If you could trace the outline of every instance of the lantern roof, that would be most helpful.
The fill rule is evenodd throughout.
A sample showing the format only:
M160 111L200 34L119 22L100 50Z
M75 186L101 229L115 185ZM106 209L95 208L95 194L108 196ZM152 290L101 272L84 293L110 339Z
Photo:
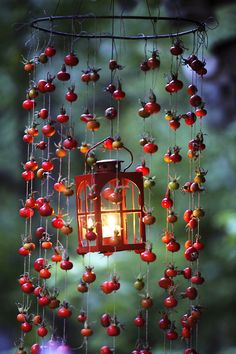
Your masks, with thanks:
M96 172L100 173L115 172L120 171L121 169L121 163L125 161L121 160L115 159L105 159L103 160L98 160L95 165L95 168Z

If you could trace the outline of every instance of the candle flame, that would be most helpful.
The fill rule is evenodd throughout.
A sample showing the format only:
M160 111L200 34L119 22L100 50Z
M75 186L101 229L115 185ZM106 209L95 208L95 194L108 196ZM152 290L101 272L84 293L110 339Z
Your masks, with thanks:
M120 232L119 218L118 215L106 214L104 215L103 216L103 221L102 225L103 237L111 237L115 235L115 234L119 234Z

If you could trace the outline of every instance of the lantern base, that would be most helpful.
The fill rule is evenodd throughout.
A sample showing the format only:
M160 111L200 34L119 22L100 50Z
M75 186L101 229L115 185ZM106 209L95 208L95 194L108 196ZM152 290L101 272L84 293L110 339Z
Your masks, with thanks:
M129 250L130 251L141 250L139 251L145 250L145 243L141 243L137 244L130 244L124 245L126 244L116 245L105 245L101 246L98 248L97 246L79 247L77 249L77 253L80 255L86 254L91 252L94 253L94 252L103 253L112 252L125 251Z

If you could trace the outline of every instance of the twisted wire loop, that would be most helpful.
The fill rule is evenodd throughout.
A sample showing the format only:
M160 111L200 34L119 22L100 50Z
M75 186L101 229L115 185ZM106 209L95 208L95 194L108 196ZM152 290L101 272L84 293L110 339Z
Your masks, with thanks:
M31 23L31 27L41 31L50 33L56 35L69 37L88 38L88 39L95 38L119 39L128 40L139 40L158 39L165 38L178 37L197 32L206 32L206 27L205 23L195 20L186 18L178 17L160 17L150 16L123 16L125 15L117 16L98 16L91 14L86 15L78 15L56 16L43 17L34 19ZM66 21L68 20L77 21L81 22L87 20L96 20L94 21L111 20L113 21L118 20L137 20L152 21L152 23L157 23L161 21L165 21L174 23L179 23L191 25L191 28L179 32L173 33L156 33L144 35L143 33L135 35L118 35L113 33L105 32L100 32L90 33L85 31L81 31L77 33L69 31L63 31L52 28L52 23L55 25L57 22ZM44 27L43 24L49 25Z

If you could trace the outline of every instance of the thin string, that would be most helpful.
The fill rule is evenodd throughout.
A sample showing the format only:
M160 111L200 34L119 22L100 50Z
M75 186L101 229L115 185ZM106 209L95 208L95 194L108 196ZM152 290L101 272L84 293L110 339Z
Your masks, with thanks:
M114 0L111 0L111 4L112 18L113 16L111 23L111 31L112 37L114 36L114 23L115 19L114 21L115 9L115 4ZM114 58L114 38L113 38L112 38L111 53L111 59Z
M149 333L149 311L150 310L146 309L146 318L145 335L145 339L146 345L147 347L149 343L148 339ZM149 297L149 281L150 267L149 263L147 263L146 274L146 293Z
M56 5L55 9L53 13L53 16L56 16L57 13L61 2L61 0L58 0L58 1Z
M149 0L145 0L148 13L149 17L151 18L152 16L150 8L148 1ZM153 29L153 34L157 35L155 24L154 20L151 19L151 21ZM160 12L159 6L157 6L158 14L157 18L158 16L159 18L159 10Z

